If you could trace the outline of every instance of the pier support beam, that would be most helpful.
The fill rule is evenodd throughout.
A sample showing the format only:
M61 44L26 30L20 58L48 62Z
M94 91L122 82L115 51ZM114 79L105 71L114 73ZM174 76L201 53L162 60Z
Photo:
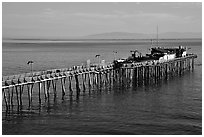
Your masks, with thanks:
M65 93L65 89L66 91L65 86L66 82L66 78L62 78L60 79L61 83L62 95L62 100L64 99Z
M77 97L78 95L79 97L80 91L79 83L78 76L78 75L75 75L76 88Z
M32 84L27 84L28 95L29 105L29 109L32 105L32 99L33 89L34 83L30 83ZM18 96L18 90L16 86L16 90L17 102L19 101ZM18 103L18 105L19 105L19 104Z
M194 71L194 58L192 58L192 71Z
M52 82L53 89L54 95L54 101L56 99L57 93L56 85L57 83L57 79L53 79Z
M69 88L70 96L74 95L73 94L72 85L72 76L70 76L68 77L69 83Z
M38 92L39 100L39 105L41 105L41 92L42 86L42 82L39 82L38 84L39 94Z

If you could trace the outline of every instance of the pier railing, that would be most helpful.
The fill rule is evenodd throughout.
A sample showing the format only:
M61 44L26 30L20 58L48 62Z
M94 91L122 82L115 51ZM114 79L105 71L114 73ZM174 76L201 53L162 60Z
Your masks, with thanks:
M31 83L36 83L45 81L50 80L63 78L72 76L77 75L79 75L87 73L99 73L99 71L110 70L108 69L113 69L113 64L111 64L104 66L100 66L90 67L88 68L84 66L75 66L71 68L55 69L43 71L36 72L30 73L21 74L8 76L3 76L2 83L2 89L4 89L15 86L24 85Z

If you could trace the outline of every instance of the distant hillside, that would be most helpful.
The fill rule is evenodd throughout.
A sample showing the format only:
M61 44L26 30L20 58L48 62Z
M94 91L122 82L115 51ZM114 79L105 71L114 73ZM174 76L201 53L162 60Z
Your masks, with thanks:
M82 38L89 39L154 39L156 38L156 34L151 34L135 33L119 32L112 32L108 33L104 33L92 35L86 36ZM183 33L175 32L166 32L168 33L163 33L159 34L159 39L177 39L194 38L202 38L202 33L195 33L187 32Z
M91 35L85 36L72 36L67 37L49 38L3 38L3 40L34 40L43 41L50 40L54 41L63 40L80 40L97 39L156 39L157 34L151 34L137 33L119 32L110 32L108 33L103 33ZM172 32L168 32L166 33L160 33L159 35L159 39L201 39L202 37L202 32L198 33L184 32L186 33Z
M112 32L108 33L104 33L92 35L87 36L84 38L93 39L149 39L150 37L146 34L139 33L135 33L119 32Z

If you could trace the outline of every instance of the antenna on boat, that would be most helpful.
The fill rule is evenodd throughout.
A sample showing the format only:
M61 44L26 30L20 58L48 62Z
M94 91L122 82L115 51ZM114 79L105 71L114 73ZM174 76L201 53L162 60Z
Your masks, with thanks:
M158 23L157 25L157 48L158 46Z
M153 46L153 39L151 39L151 46L149 50L151 50Z

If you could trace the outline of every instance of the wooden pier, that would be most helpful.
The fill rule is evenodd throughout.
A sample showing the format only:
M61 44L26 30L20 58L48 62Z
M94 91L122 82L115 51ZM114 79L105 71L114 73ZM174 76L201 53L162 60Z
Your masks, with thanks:
M78 97L82 93L89 92L93 89L99 89L103 87L110 87L114 86L114 83L128 87L133 86L144 86L152 83L154 84L161 80L165 79L167 80L171 77L178 75L183 75L185 71L192 71L194 68L194 60L197 56L193 54L189 54L185 57L183 57L172 60L162 62L156 61L158 60L133 63L123 63L121 67L115 67L114 64L111 64L103 66L88 67L80 66L75 66L71 68L57 69L43 71L10 76L4 76L2 82L2 91L3 103L7 112L15 106L17 110L21 110L25 105L30 108L37 99L37 104L41 105L45 102L49 102L51 95L54 101L58 95L63 100L66 95L70 96L74 96ZM33 98L35 93L35 99Z

